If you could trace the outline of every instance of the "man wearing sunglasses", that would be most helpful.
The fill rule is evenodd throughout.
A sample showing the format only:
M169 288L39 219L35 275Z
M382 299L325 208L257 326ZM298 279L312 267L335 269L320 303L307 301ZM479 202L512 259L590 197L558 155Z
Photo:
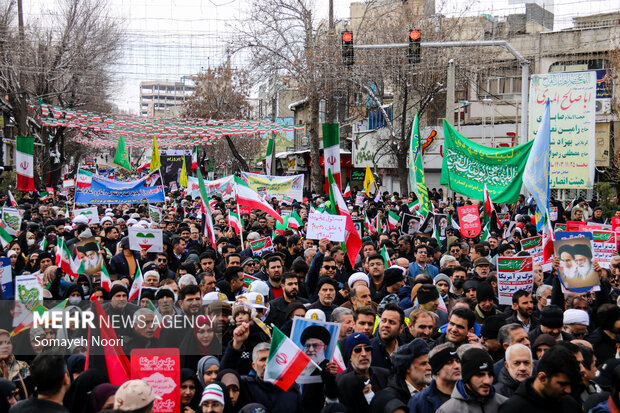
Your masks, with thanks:
M348 338L345 345L346 351L349 358L349 367L343 372L336 377L336 381L341 402L347 407L347 412L366 413L370 411L370 403L374 397L374 395L387 386L390 371L384 368L378 367L371 367L372 357L372 347L369 339L364 333L353 333Z

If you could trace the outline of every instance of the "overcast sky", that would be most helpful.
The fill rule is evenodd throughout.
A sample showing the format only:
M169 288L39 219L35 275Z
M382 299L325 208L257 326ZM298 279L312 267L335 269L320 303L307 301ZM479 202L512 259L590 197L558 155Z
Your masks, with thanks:
M137 113L139 109L139 81L156 80L180 81L183 76L190 76L205 68L219 63L224 53L225 40L232 36L230 23L244 16L251 0L109 0L114 15L124 21L129 35L124 50L124 58L115 71L119 86L113 102L122 109ZM571 27L573 16L620 10L619 0L555 0L554 8L556 29ZM522 10L524 6L516 4L522 0L475 0L474 5L468 13L472 15L487 14L502 16ZM54 2L42 0L23 0L26 18L44 18L53 12ZM448 0L442 10L445 15L460 14L465 4L472 4L469 0ZM336 19L345 19L349 17L350 0L334 0ZM328 11L328 0L315 0L316 15L326 19ZM547 5L554 0L533 0ZM48 10L41 13L41 4ZM436 0L437 6L442 0Z

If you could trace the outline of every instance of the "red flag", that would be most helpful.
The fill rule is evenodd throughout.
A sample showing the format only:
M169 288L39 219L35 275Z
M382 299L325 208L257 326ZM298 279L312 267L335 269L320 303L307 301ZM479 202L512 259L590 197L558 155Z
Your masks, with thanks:
M131 379L131 374L130 363L122 348L117 344L112 344L118 342L117 336L110 322L108 322L106 314L101 304L98 300L93 302L96 312L99 325L100 340L108 345L102 345L107 370L110 383L114 385L119 386Z
M197 149L196 147L193 153L192 152L192 157L190 169L193 173L197 168Z
M488 191L486 183L484 185L484 206L486 214L490 219L494 210L494 206L490 197L490 195Z

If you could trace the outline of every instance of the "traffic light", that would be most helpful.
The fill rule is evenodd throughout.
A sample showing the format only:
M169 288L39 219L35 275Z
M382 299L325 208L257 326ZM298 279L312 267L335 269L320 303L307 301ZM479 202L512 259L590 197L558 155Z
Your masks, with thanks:
M409 32L409 39L408 60L409 64L415 64L420 63L421 59L420 57L421 45L420 46L421 39L421 35L419 30L415 29L411 29Z
M344 31L341 33L342 49L342 60L344 66L353 66L354 62L353 35L351 31Z

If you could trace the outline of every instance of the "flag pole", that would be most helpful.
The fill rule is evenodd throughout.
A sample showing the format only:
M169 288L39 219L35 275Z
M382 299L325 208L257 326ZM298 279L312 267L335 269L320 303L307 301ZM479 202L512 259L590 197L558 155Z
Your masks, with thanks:
M243 232L243 228L241 216L240 212L239 205L237 198L237 188L235 183L235 192L237 216L238 216L240 229L240 238L242 251L244 249Z

